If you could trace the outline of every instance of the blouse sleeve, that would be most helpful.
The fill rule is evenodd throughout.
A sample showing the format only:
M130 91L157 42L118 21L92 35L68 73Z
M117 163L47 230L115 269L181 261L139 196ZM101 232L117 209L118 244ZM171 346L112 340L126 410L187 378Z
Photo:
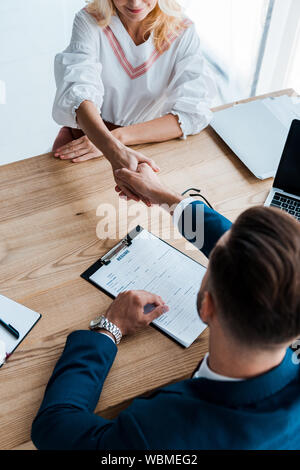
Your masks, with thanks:
M210 109L211 104L217 93L217 88L200 49L200 40L194 25L190 25L184 32L177 51L177 58L171 80L167 89L167 97L163 109L163 114L167 114L171 113L177 116L183 133L182 139L186 139L186 135L193 135L198 133L208 125L211 120L213 115Z
M100 45L98 27L96 21L85 11L81 10L75 17L70 45L63 52L56 55L55 60L55 77L57 90L53 107L53 118L58 124L75 128L79 127L76 120L76 111L84 100L88 100L93 102L100 113L103 101L104 89L101 78L102 66L99 60L99 51Z

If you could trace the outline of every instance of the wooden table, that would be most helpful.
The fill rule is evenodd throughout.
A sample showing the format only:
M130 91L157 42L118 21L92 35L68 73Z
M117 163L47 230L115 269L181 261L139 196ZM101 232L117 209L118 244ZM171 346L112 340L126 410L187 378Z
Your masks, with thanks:
M111 300L80 277L81 273L118 241L110 236L120 238L127 233L126 202L120 208L109 163L103 158L78 164L56 160L51 153L0 167L0 293L13 299L43 314L42 318L0 371L0 449L34 449L30 437L31 423L40 405L46 385L54 366L62 351L68 334L77 329L86 329L91 319L107 308ZM213 131L210 127L196 136L164 143L139 146L143 153L153 158L161 168L161 175L164 182L180 192L190 187L201 188L216 209L233 221L246 208L263 203L272 184L272 180L261 181L255 178ZM190 348L185 350L151 327L133 336L126 338L121 342L116 360L106 381L96 412L107 418L113 417L135 397L161 386L188 378L208 348L208 331L204 332ZM133 225L139 223L168 241L170 226L169 217L166 213L160 225L157 216L161 209L148 209L141 204L135 205L131 202L128 207L133 211L137 206L141 213L134 217L129 217ZM194 249L187 251L185 239L181 238L170 242L197 260L206 263L204 257ZM101 221L101 208L103 203L110 203L120 216L120 221L112 214ZM97 239L96 227L102 228L109 222L107 239ZM152 226L146 223L152 214ZM281 93L293 94L292 89Z

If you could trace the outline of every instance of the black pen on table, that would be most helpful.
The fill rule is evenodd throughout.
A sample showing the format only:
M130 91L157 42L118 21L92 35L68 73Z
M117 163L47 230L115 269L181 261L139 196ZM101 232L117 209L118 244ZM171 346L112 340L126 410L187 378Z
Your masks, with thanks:
M12 325L5 323L0 317L0 325L2 326L17 339L20 337L19 333Z

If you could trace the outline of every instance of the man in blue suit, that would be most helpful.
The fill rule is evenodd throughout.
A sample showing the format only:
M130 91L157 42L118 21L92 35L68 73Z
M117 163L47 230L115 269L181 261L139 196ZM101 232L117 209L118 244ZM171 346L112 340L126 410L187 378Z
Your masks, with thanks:
M114 420L108 420L94 414L105 379L112 365L118 350L116 343L122 335L132 334L168 309L162 299L154 294L139 291L123 293L112 303L97 331L75 331L69 336L63 353L48 384L42 404L32 427L32 440L39 449L182 449L298 449L300 444L300 369L297 354L288 347L300 334L300 225L290 216L275 209L260 207L250 209L241 215L233 225L225 218L198 200L186 199L163 187L158 178L146 165L140 165L139 171L118 170L118 177L125 180L138 194L154 203L175 207L174 219L185 236L192 231L188 224L197 224L197 213L204 209L204 245L198 247L211 259L198 296L198 313L210 329L209 352L190 379L160 389L146 398L138 398ZM153 302L156 307L150 314L144 314L143 306ZM190 240L197 245L199 239Z

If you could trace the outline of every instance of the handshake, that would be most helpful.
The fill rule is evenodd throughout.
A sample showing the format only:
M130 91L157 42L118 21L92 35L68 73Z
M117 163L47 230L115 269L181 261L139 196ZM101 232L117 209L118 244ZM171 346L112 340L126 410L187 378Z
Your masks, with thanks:
M170 206L178 203L183 199L180 195L169 189L163 186L156 174L159 170L159 168L152 159L135 150L128 147L119 140L119 135L120 129L116 129L109 133L114 146L109 146L102 152L111 164L115 180L117 185L115 189L119 193L120 197L144 202L149 207L153 204L166 204ZM70 160L75 163L83 162L100 156L99 148L96 147L86 135L85 135L56 149L53 155L63 160Z
M131 170L127 168L115 169L114 174L115 180L117 184L115 188L121 198L125 198L128 200L132 199L138 202L141 201L145 203L149 207L155 204L159 205L164 204L171 206L178 204L183 199L179 194L164 186L160 180L156 172L152 168L149 163L139 163L136 168L136 170Z

